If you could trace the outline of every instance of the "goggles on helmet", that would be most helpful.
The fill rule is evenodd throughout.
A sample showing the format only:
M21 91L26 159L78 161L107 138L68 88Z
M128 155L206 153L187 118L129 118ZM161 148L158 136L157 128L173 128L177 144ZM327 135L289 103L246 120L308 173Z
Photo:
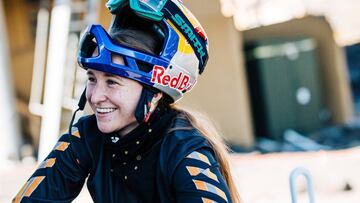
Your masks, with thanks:
M160 21L164 16L163 12L161 11L162 9L165 5L167 1L168 0L109 0L106 5L112 13L116 13L117 9L121 8L121 7L129 2L130 8L140 16L151 20Z
M181 9L182 4L177 0L109 0L106 5L108 7L112 14L116 15L118 10L129 4L131 9L139 16L146 19L156 21L160 21L165 18L167 20L171 21L178 30L182 33L189 43L193 49L199 61L199 73L201 74L203 71L208 59L207 40L205 36L193 27L190 21L185 13Z
M153 66L158 65L165 67L169 66L169 61L165 58L155 56L113 42L111 38L101 25L89 25L81 37L78 58L79 65L85 69L89 68L133 79L139 82L152 86L154 85L151 81L151 70L145 72L137 65L139 61L147 66L152 68ZM123 57L125 64L121 64L115 63L112 59L113 54L114 55Z

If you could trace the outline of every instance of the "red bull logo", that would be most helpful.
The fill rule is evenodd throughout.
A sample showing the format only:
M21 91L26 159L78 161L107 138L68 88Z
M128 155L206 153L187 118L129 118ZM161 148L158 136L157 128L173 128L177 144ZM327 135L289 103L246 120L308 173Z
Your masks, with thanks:
M153 83L159 84L164 86L168 86L171 88L179 90L184 92L189 90L195 85L190 83L190 77L189 75L182 72L181 72L176 76L172 76L168 74L165 73L165 68L161 66L155 65L153 69L151 81Z

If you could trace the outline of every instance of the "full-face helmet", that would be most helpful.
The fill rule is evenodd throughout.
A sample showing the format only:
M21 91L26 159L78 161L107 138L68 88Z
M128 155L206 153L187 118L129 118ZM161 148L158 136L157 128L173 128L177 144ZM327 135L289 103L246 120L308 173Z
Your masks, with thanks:
M88 27L82 35L78 57L78 63L85 69L89 68L117 75L135 80L147 86L152 87L166 94L174 103L183 97L184 93L190 91L196 83L199 75L204 71L208 58L208 40L203 28L198 21L188 9L178 0L108 0L107 6L113 15L112 23L110 29L131 27L137 24L137 28L148 29L159 38L160 47L157 53L149 53L117 43L101 25L92 25ZM112 61L112 55L119 55L123 57L125 64L118 64Z

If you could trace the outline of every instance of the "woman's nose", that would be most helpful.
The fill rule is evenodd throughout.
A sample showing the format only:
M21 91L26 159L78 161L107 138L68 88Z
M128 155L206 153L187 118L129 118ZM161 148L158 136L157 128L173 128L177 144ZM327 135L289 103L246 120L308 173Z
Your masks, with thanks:
M107 98L106 94L106 90L105 92L104 88L97 84L92 90L91 92L91 96L90 99L91 103L96 103L94 104L99 103L105 101L106 101Z

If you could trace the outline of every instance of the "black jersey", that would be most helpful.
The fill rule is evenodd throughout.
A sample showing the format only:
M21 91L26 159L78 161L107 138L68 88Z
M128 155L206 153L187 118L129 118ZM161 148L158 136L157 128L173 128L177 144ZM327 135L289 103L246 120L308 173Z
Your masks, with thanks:
M124 137L119 137L116 133L104 134L97 129L96 119L94 115L81 118L72 128L71 134L66 134L61 137L52 151L29 179L12 202L47 202L51 203L70 202L76 198L86 180L89 192L94 202L119 203L164 203L177 202L184 203L217 202L222 203L231 202L229 192L223 177L220 172L219 165L214 157L214 153L208 142L198 130L192 127L190 123L181 113L171 110L153 116L148 123L144 123Z

